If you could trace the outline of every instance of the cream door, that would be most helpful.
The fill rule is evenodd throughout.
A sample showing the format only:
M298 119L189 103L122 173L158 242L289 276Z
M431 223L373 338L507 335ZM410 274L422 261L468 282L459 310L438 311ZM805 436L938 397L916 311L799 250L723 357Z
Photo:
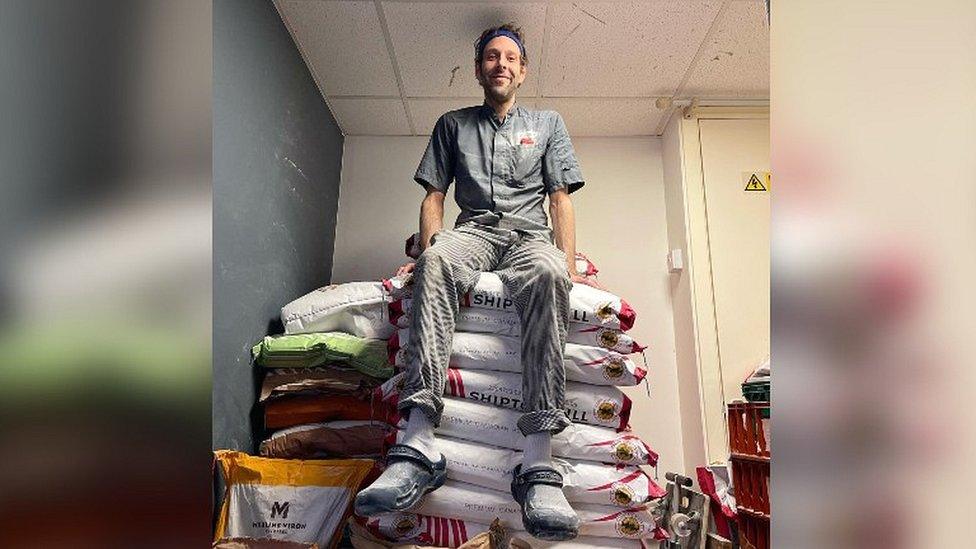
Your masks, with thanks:
M768 119L699 119L701 162L705 211L719 368L717 374L721 377L722 399L724 403L742 397L741 384L757 365L770 353L770 288L769 279L770 257L770 185L760 172L759 182L749 182L749 173L769 171L770 160L769 127Z

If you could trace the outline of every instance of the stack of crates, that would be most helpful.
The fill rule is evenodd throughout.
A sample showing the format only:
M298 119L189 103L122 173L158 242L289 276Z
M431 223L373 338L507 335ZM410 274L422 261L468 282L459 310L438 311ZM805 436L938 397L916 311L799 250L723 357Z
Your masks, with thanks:
M732 478L739 520L740 540L743 536L757 549L770 549L770 515L769 492L770 464L770 424L769 381L757 383L750 383L751 387L742 386L744 393L750 402L728 404L728 422L730 439ZM761 397L763 401L751 401Z

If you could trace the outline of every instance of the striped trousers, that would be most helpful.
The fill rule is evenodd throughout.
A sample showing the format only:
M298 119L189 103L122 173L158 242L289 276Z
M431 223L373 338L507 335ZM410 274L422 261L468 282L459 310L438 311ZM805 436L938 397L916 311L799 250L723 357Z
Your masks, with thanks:
M566 255L552 244L548 233L502 228L470 222L456 227L435 232L431 245L419 256L414 269L414 284L407 358L406 380L398 407L402 411L417 408L438 425L443 408L442 398L460 299L473 287L481 271L494 271L503 282L520 318L521 342L523 413L517 424L523 435L547 431L556 434L570 424L564 412L565 376L563 357L569 319L569 294L572 284L567 271Z

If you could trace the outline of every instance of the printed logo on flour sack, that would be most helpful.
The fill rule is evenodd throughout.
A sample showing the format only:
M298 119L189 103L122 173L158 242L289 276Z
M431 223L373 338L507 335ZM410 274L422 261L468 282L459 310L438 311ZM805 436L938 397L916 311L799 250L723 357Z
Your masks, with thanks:
M613 315L613 310L610 301L606 303L601 305L596 309L595 313L598 318L602 321L606 320Z
M289 511L290 502L283 502L283 503L275 501L272 504L270 516L273 520L275 518L280 518L287 519Z
M608 380L613 380L621 377L626 370L624 360L618 357L609 357L603 369L604 377Z
M393 522L394 531L397 537L402 538L407 537L419 526L415 515L405 514L400 514Z
M600 345L606 348L610 349L614 348L617 344L619 340L619 335L615 331L606 329L602 329L599 333L598 338Z
M636 537L641 531L641 525L639 520L632 515L622 515L617 521L615 525L617 532L623 536L628 537Z
M613 488L612 496L614 504L622 506L628 506L634 501L634 491L629 486L622 484L615 484Z
M624 441L617 444L613 450L613 455L618 461L625 462L629 462L633 460L635 456L635 452L633 446L628 442Z
M599 402L595 410L595 416L602 421L612 421L617 415L617 404L611 400L607 399Z

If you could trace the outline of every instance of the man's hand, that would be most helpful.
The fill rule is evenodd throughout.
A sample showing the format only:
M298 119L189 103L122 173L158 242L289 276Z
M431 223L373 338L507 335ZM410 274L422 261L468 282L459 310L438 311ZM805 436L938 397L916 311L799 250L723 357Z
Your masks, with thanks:
M414 272L415 262L408 262L398 268L395 276L400 276Z
M605 287L595 278L582 275L575 273L570 273L570 277L572 282L586 285L602 290L607 291L606 287Z

